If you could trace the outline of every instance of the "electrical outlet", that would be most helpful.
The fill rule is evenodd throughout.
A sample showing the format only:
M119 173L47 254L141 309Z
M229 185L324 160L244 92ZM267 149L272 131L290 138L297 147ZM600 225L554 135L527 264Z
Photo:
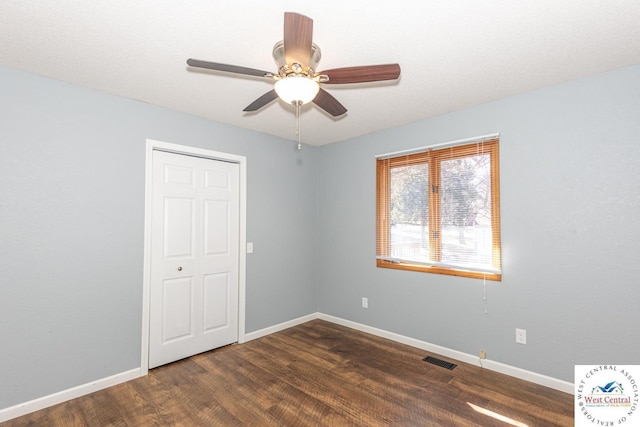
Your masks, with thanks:
M480 350L479 353L479 358L482 359L486 359L487 355L486 357L486 351L482 350Z
M364 297L362 297L362 308L368 308L368 298Z
M526 330L516 328L516 343L522 344L526 344Z

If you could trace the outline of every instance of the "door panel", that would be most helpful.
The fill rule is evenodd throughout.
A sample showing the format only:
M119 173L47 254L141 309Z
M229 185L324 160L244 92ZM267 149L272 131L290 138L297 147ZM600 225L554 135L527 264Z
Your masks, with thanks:
M162 310L163 330L162 343L165 344L178 339L193 336L192 320L193 314L193 281L189 278L181 278L179 279L163 280L162 305Z
M229 203L225 201L207 200L205 203L204 227L205 243L205 255L211 256L216 255L228 255L229 251L229 237L228 232L230 228L229 218L230 214Z
M149 356L149 367L151 368L238 341L239 239L239 168L238 164L158 151L153 151L153 164L151 266Z
M165 185L184 186L194 188L195 186L195 171L193 167L167 164L165 165L164 180Z
M231 190L230 185L231 183L228 174L223 172L211 170L207 170L205 173L205 184L207 188L212 189L218 189Z
M204 322L203 328L205 332L209 332L219 328L227 326L230 323L228 318L230 313L229 309L227 305L229 290L229 276L225 273L211 274L204 277L204 299L205 303Z
M165 259L180 257L189 257L193 256L194 214L194 200L190 199L176 198L166 197L165 202L164 211L165 215L164 222L164 255Z

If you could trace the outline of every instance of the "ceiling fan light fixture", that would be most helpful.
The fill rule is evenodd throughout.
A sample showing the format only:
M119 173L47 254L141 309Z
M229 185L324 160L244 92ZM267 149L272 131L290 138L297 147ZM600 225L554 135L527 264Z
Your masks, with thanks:
M347 109L326 90L320 90L319 84L328 84L332 85L374 82L396 80L400 77L400 66L396 63L335 68L316 72L321 56L320 48L313 42L313 19L294 12L284 12L284 39L275 44L272 54L278 68L277 73L241 66L200 60L189 58L186 63L192 67L256 77L265 78L275 82L275 86L243 109L244 112L254 112L266 106L279 97L288 104L293 104L296 108L296 113L299 117L300 105L312 102L331 116L338 117L346 113Z
M299 102L303 104L311 102L316 96L319 90L319 84L313 79L303 75L291 75L276 81L274 88L278 96L284 101L289 104L293 104Z

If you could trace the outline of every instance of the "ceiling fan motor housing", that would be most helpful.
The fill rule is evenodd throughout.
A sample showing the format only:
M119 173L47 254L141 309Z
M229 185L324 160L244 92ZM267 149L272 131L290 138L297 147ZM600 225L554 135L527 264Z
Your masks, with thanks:
M311 47L311 56L308 64L298 64L298 67L294 64L287 64L285 56L284 42L283 40L275 43L273 50L273 57L282 77L292 73L301 74L311 77L313 77L314 73L321 58L321 50L314 42Z

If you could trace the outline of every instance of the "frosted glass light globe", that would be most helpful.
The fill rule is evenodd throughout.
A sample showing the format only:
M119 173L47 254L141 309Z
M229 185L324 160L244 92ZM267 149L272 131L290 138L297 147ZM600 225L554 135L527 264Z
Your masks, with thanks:
M315 98L319 90L319 84L314 80L308 77L300 75L300 76L295 75L280 79L275 83L274 88L278 96L284 101L290 104L300 101L303 104L310 102Z

